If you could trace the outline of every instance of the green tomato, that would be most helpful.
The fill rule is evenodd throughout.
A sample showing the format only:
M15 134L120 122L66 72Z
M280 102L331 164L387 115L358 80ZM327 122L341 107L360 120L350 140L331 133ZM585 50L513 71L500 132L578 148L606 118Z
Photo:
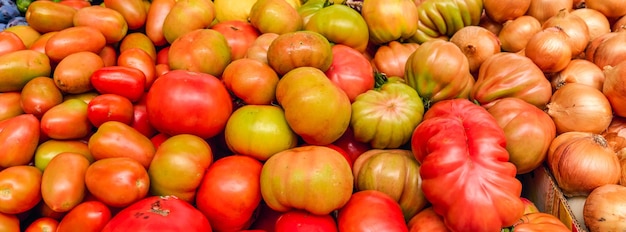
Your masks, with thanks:
M368 26L361 14L348 6L335 4L321 9L316 13L310 17L308 21L305 25L305 30L314 31L323 35L331 42L337 44L343 44L351 47L359 51L364 52L367 47L369 39L369 35Z
M398 148L409 141L414 130L422 120L424 112L424 107L421 98L415 90L403 82L402 78L396 77L390 77L388 82L382 85L379 89L371 90L359 95L352 104L352 114L350 123L356 140L361 142L370 143L373 148L383 149L388 148Z
M298 137L291 129L286 121L284 112L280 107L271 105L245 105L233 112L226 125L224 134L226 143L230 150L236 154L250 156L259 160L264 161L276 153L296 146L298 141Z

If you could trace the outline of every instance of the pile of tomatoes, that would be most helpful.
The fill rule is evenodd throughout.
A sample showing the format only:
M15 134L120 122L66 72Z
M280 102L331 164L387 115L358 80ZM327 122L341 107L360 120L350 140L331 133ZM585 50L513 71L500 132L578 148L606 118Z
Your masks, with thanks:
M468 42L452 36L464 28L479 28L495 35L497 29L485 27L494 1L472 0L391 0L338 1L320 0L106 0L97 4L82 0L22 1L26 23L10 26L0 32L0 231L431 231L486 230L569 231L558 218L538 211L534 204L521 197L522 186L516 175L527 173L543 165L548 148L557 131L549 115L540 108L549 102L553 89L540 67L522 53L502 51L498 41L491 58L473 57L456 42ZM502 128L503 119L516 113L527 115L516 127ZM521 128L528 129L523 136L515 133ZM570 9L579 3L568 1ZM516 68L502 68L515 62ZM530 136L537 141L524 142Z

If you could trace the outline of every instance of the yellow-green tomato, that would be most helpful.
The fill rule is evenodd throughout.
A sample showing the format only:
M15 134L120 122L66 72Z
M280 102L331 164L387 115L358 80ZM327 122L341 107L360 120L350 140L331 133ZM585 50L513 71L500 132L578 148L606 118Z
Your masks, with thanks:
M226 143L230 150L236 154L250 156L263 162L276 153L296 146L298 141L297 135L291 129L286 121L284 112L280 107L271 105L246 105L233 112L226 125L224 134Z
M260 181L262 198L271 209L281 212L286 212L292 209L301 209L317 215L325 215L344 206L351 197L353 190L353 177L351 168L347 161L337 150L323 146L309 145L289 149L278 153L269 158L264 164L261 173Z

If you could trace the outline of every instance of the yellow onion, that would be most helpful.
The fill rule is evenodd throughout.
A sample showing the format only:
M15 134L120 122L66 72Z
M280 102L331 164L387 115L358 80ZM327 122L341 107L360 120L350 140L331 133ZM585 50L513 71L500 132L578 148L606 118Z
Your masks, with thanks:
M584 222L590 232L624 231L626 231L626 187L624 186L612 184L606 184L608 185L601 186L592 191L587 198L583 210Z
M478 26L482 27L490 31L496 35L498 35L500 32L503 26L503 24L498 22L493 21L493 20L486 16L487 15L483 13L479 22Z
M603 87L605 76L602 69L601 69L593 63L587 60L583 59L573 59L564 70L551 77L551 82L552 86L555 90L558 89L564 85L570 83L579 83L587 85L595 88L601 91Z
M619 63L626 60L626 46L626 31L622 31L620 32L612 32L614 35L607 38L598 44L593 53L592 61L599 67L603 69L607 66L615 66Z
M555 73L561 71L568 65L572 58L572 51L568 36L563 30L558 27L549 27L538 32L530 38L525 48L525 55L529 58L545 73Z
M555 91L546 107L546 111L552 118L555 123L557 130L557 134L574 131L594 133L600 133L606 129L611 122L613 116L611 106L606 96L599 90L593 87L578 83L571 83L563 86Z
M568 40L571 46L572 57L576 57L585 50L590 40L589 30L587 25L583 19L577 16L570 13L567 9L562 9L555 15L547 20L543 23L542 28L544 29L552 27L557 27L562 29L568 36Z
M525 15L526 16L521 16L513 20L506 21L503 26L498 35L501 45L503 51L514 52L518 52L524 49L531 37L542 30L542 26L540 22L534 17Z
M619 33L615 33L611 32L612 33L608 33L601 35L594 39L590 41L585 51L585 59L595 63L594 61L595 53L598 47L606 41L613 37L617 35ZM597 67L604 68L600 66L599 66Z
M558 185L566 196L570 197L577 196L586 196L597 187L608 184L617 184L620 177L620 166L618 158L614 151L609 147L605 138L599 134L583 132L567 132L557 136L550 146L548 155L546 160L549 168L553 174Z
M508 20L512 20L525 14L531 4L531 0L483 0L483 5L485 13L488 17L496 22L502 23Z
M586 0L585 3L586 7L588 8L597 10L609 18L617 18L626 15L626 5L623 0Z
M615 114L622 117L626 117L626 62L620 62L617 66L611 67L612 66L605 67L604 71L605 77L605 81L602 92L605 94L611 105Z
M586 23L589 31L590 41L604 34L611 32L611 25L605 15L596 10L587 8L581 8L575 10L570 13L579 17Z
M486 29L479 26L466 26L457 31L450 39L451 42L458 46L467 58L469 63L470 73L476 73L483 61L495 54L501 52L500 43L498 37L493 33Z
M620 17L619 19L614 22L613 23L611 27L611 28L613 32L617 32L624 31L626 28L626 17Z
M626 118L618 116L614 116L610 124L606 130L601 133L605 138L612 149L617 153L619 158L625 158L626 150L626 135Z
M569 11L573 9L573 0L532 0L526 14L534 17L541 23L545 22L549 18L555 15L562 9L566 9Z

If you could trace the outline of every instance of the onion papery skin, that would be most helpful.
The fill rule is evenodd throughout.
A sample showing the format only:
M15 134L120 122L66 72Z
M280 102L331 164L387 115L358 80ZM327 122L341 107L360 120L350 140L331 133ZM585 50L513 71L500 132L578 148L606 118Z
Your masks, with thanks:
M551 83L554 90L558 89L564 85L570 83L578 83L587 85L595 88L601 91L603 87L605 76L602 69L601 69L593 63L587 60L583 59L573 59L568 65L565 69L551 77Z
M478 76L470 93L470 98L483 106L487 108L497 100L508 97L513 97L521 99L541 109L549 102L552 94L551 84L544 74L529 58L515 53L506 52L502 52L496 54L484 61L479 70Z
M574 10L570 14L580 17L587 25L589 31L590 41L604 34L611 32L611 25L608 19L600 12L596 10L587 8L582 8Z
M606 68L608 66L615 66L626 59L626 31L619 32L612 32L613 36L601 37L606 39L600 41L597 45L593 51L592 56L592 62L602 69ZM589 46L595 46L594 44Z
M513 20L506 21L503 26L498 35L501 45L502 51L514 52L518 52L524 49L531 37L542 30L542 26L540 22L535 18L531 16L521 16Z
M600 134L608 127L612 120L613 114L610 103L605 95L600 91L595 88L579 83L571 83L566 85L555 91L546 107L546 112L551 116L555 123L557 130L557 134L574 131L594 133Z
M500 52L501 49L499 40L497 36L488 30L479 26L466 26L455 33L450 39L451 42L458 46L467 58L469 63L470 73L476 73L485 60L495 54Z
M596 188L587 198L583 210L584 222L589 230L591 232L622 231L626 231L626 210L626 187L619 185L609 184Z
M566 9L562 9L559 13L545 21L542 26L543 30L552 27L556 27L560 28L568 35L567 37L571 47L572 57L575 57L582 53L586 48L590 40L589 30L587 25L583 19L577 16L572 14Z
M613 112L617 115L622 117L626 117L626 60L613 67L605 67L604 71L605 79L602 92L607 98L611 105Z
M562 9L566 9L569 11L573 10L573 0L531 0L531 3L526 13L528 15L535 17L542 24L549 18L555 15Z
M585 0L585 4L587 8L593 9L597 10L609 18L618 18L622 16L626 15L626 6L623 0Z
M485 13L489 18L496 22L502 23L506 21L511 20L524 15L530 6L532 0L483 0L483 5Z
M602 132L602 136L603 135L607 141L610 147L617 153L620 158L624 158L624 154L626 150L623 149L626 148L626 118L618 116L614 116L610 124L606 130Z
M531 59L544 73L555 73L561 71L568 65L572 58L572 50L568 36L563 30L557 27L548 27L533 35L528 42L525 48L525 55Z
M580 132L567 132L556 136L555 141L551 144L546 162L550 170L553 174L558 185L566 197L581 196L586 196L596 188L608 184L618 184L620 176L620 166L618 157L612 149L608 146L607 142L602 135L592 133Z

